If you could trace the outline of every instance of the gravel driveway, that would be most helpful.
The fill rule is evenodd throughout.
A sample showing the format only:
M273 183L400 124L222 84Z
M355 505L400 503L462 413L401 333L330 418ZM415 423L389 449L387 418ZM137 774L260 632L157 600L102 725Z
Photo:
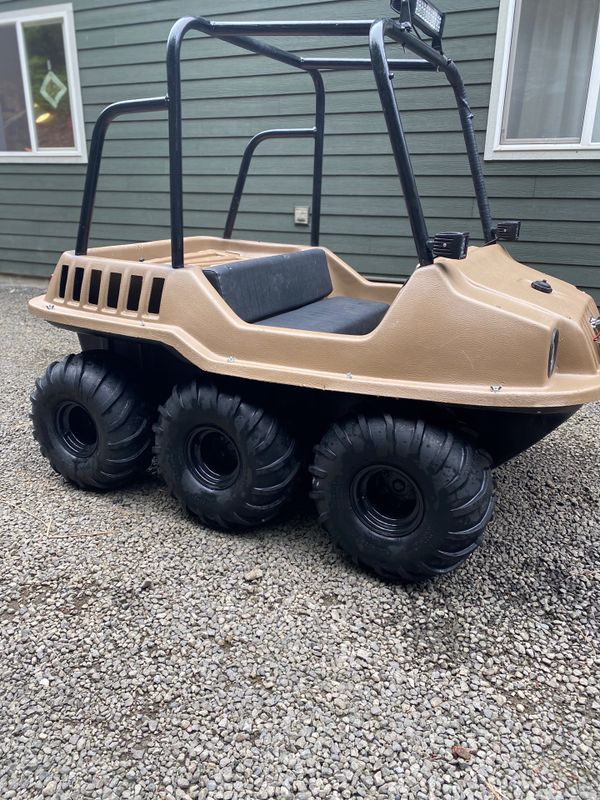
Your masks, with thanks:
M15 798L329 798L491 798L599 798L600 777L598 646L600 502L600 405L587 408L555 434L496 474L499 502L484 545L454 576L418 587L389 586L349 565L308 516L254 534L226 535L207 530L183 516L154 473L128 490L106 495L87 494L66 484L41 457L30 433L28 396L36 376L53 360L77 349L76 338L26 316L25 303L34 290L0 287L0 544L0 799Z

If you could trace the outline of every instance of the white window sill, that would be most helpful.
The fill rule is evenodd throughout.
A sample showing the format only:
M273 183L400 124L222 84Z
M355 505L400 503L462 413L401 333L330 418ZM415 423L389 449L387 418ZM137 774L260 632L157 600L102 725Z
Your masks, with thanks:
M75 152L55 151L50 151L42 153L14 153L0 152L0 164L87 164L87 154Z
M485 161L530 160L600 160L600 146L586 147L579 145L571 145L562 147L543 145L537 146L528 145L524 146L500 146L494 149L486 149L485 156Z

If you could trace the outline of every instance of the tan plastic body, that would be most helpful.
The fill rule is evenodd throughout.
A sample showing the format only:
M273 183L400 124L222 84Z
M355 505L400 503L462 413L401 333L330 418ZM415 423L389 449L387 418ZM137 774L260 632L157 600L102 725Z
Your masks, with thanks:
M203 371L261 381L370 395L501 408L556 408L574 406L600 399L600 351L590 320L599 313L592 299L573 286L517 263L500 245L471 249L464 261L437 259L435 264L417 269L404 286L370 282L325 248L335 294L387 302L391 306L380 325L369 335L353 336L277 328L243 322L220 297L203 274L204 266L304 249L285 245L197 237L186 240L186 268L174 270L170 266L169 241L91 249L86 257L66 252L57 264L46 294L30 301L30 312L51 322L85 332L161 342ZM553 331L559 332L558 360L552 376L548 368ZM554 290L548 295L532 289L531 282L545 278Z

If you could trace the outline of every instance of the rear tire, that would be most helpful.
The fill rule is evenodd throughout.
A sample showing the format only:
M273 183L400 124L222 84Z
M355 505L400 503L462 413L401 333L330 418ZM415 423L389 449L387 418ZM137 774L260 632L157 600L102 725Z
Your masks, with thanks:
M155 427L156 439L155 450L160 471L172 493L184 507L209 527L225 530L241 530L263 525L278 516L291 499L299 466L295 441L276 417L236 394L221 390L214 385L193 381L187 385L176 387L165 405L159 409L160 415Z
M315 450L312 497L316 502L319 519L335 541L356 563L367 567L386 579L414 582L451 572L477 548L493 512L492 482L489 456L453 431L442 429L421 420L405 420L386 415L367 416L361 415L332 426Z
M107 490L127 484L149 465L152 454L152 434L150 413L140 389L130 380L128 367L110 354L100 351L90 351L68 356L60 362L54 362L36 382L31 398L34 434L42 453L50 462L53 469L81 488L86 489Z

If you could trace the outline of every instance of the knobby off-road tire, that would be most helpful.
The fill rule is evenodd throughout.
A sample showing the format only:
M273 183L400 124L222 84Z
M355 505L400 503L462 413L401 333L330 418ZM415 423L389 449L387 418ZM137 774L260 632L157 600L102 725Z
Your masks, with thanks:
M454 431L440 428L421 420L400 419L389 415L366 416L361 415L334 425L315 449L312 496L316 503L320 522L356 563L367 567L386 579L414 582L451 572L477 548L493 512L491 458Z
M152 456L152 423L150 410L146 404L141 391L131 378L128 366L110 354L100 351L90 351L68 356L60 362L53 362L36 382L31 398L34 435L42 452L56 471L82 489L106 490L125 485L148 467Z
M159 419L155 427L156 439L155 450L160 471L172 493L184 507L209 527L224 530L242 530L262 525L277 517L290 500L299 466L295 441L278 419L268 412L238 395L198 381L176 387L166 404L159 409Z

